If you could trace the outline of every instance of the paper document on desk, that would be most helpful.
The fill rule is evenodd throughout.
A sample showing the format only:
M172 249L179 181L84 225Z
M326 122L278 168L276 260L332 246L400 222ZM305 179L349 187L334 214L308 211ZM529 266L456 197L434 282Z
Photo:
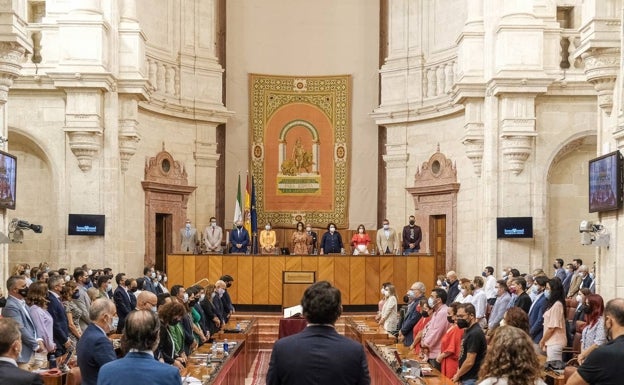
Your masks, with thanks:
M289 318L296 315L302 315L303 310L301 305L297 305L292 307L286 308L284 310L284 318Z

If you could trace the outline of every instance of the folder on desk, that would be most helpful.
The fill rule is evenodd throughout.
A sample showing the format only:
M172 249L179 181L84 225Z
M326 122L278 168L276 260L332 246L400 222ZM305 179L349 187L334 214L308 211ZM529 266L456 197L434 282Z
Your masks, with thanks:
M284 318L289 318L295 316L301 316L303 311L302 307L301 305L298 305L290 307L284 309Z

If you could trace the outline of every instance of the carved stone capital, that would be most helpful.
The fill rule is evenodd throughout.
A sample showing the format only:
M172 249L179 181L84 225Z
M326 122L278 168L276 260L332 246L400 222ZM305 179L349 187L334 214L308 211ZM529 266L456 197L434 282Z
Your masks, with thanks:
M102 146L102 135L101 131L93 130L75 130L65 129L69 139L69 145L71 150L78 160L79 168L84 172L91 171L93 160L99 152Z
M598 105L610 116L613 105L613 94L615 83L620 67L620 48L595 48L587 51L581 55L585 64L585 74L588 82L592 84L596 90L598 95Z
M8 96L8 92L13 83L13 80L19 76L21 72L24 56L26 51L24 47L14 42L0 42L0 104L6 103Z
M136 129L137 122L133 119L129 119L124 121L120 120L120 129L118 136L120 159L120 167L122 172L128 171L128 165L130 160L135 154L139 143L141 139Z
M532 152L533 148L533 138L537 133L518 134L509 133L501 135L502 143L502 153L508 165L508 169L512 171L516 175L523 171L525 163Z
M470 159L473 164L475 174L479 177L481 176L482 168L482 164L484 148L484 139L483 135L466 135L462 140L462 144L464 144L466 156Z

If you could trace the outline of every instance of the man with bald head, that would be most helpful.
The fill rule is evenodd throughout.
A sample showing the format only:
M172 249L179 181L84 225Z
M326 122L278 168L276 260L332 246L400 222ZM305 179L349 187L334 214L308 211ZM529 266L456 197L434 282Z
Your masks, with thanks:
M458 295L460 291L459 286L459 281L458 281L456 272L452 271L449 271L446 276L447 277L448 289L448 302L449 304L453 302Z
M113 332L113 319L116 315L116 309L114 303L110 300L106 298L100 298L93 302L89 311L89 317L91 322L84 332L77 345L77 359L81 374L82 380L82 385L96 385L100 368L105 364L116 359L116 355L112 343L106 335Z
M147 291L143 291L137 296L137 301L136 310L146 310L154 312L158 311L157 310L157 303L158 299L155 293Z

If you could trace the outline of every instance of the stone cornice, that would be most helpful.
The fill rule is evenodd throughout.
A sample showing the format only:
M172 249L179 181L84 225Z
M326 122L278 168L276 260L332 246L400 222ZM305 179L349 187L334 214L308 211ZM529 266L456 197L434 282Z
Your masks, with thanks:
M489 80L486 93L488 96L492 96L509 93L519 94L537 94L546 93L549 85L553 82L554 79L545 77L522 77L522 72L514 73L507 71L503 72L501 71L497 76Z
M415 109L408 109L406 104L402 104L389 106L383 106L377 109L369 115L374 119L377 125L385 125L402 124L427 120L453 114L463 110L463 106L454 104L446 97L445 103L436 104Z
M74 72L70 73L64 72L48 72L47 74L53 82L55 87L62 88L81 88L100 89L108 91L113 91L116 87L116 80L111 73L105 72L90 73L88 72Z
M166 99L158 100L153 98L148 101L143 101L138 104L140 108L157 114L184 119L202 121L216 123L226 123L228 119L235 115L235 112L227 110L224 106L215 106L214 108L202 107L194 107L191 105L184 105L170 101Z

